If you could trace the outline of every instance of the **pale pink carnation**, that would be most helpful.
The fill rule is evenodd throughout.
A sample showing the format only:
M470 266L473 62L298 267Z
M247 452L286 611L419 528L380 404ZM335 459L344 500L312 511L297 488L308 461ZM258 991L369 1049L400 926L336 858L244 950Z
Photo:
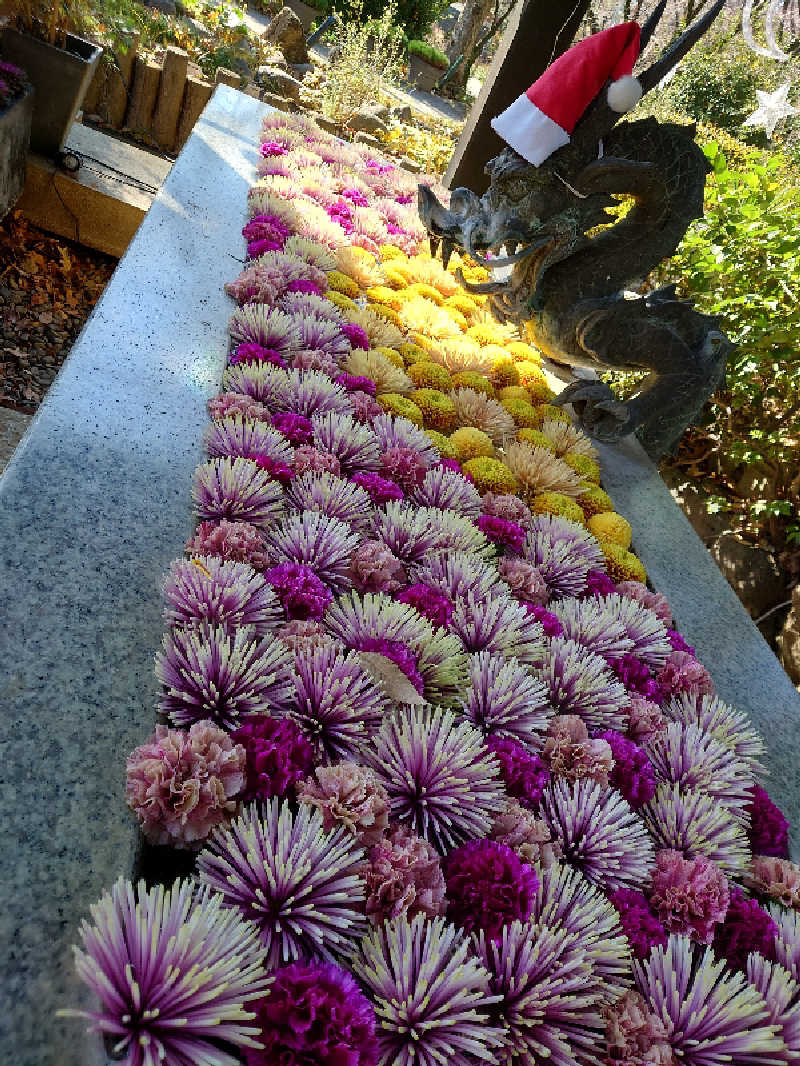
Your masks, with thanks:
M331 354L320 349L305 349L295 353L291 358L291 366L295 369L303 371L318 371L333 377L339 372L339 367L336 359Z
M307 655L317 648L336 646L337 642L324 628L321 623L313 620L292 620L278 630L275 635L296 655Z
M213 521L206 521L199 524L193 537L187 542L186 551L193 555L213 555L228 560L248 563L258 570L264 570L271 565L264 551L265 544L263 535L256 527L246 522L223 519L217 523Z
M677 1061L668 1040L668 1034L662 1021L648 1009L648 1003L638 991L629 990L614 1003L603 1008L602 1012L606 1025L606 1063L622 1066L677 1066Z
M370 864L366 873L367 894L366 913L373 925L404 914L409 921L419 912L432 917L445 913L447 905L445 894L446 887L439 855L429 843L403 826L396 826L369 851Z
M694 689L702 695L713 694L714 690L713 682L707 670L692 654L684 651L673 651L657 676L656 680L662 692L666 698Z
M369 424L379 415L383 413L383 409L369 393L361 390L356 390L348 395L353 407L353 417L358 423Z
M649 590L643 583L635 581L624 581L616 584L616 592L625 597L636 601L654 612L661 621L668 627L672 621L672 613L668 602L663 595Z
M126 798L128 805L138 818L144 835L151 843L186 848L200 844L215 826L230 816L236 809L235 796L244 788L246 753L242 744L234 744L230 736L210 721L204 720L193 724L188 731L157 725L153 736L130 754L127 760Z
M366 541L356 549L351 557L348 574L355 588L360 592L392 592L404 586L407 580L406 572L402 563L382 541Z
M336 456L329 452L305 444L295 449L293 465L295 473L298 477L307 472L329 472L337 476L341 473L340 463Z
M755 855L748 870L743 879L746 885L760 894L765 895L789 908L800 910L800 867L791 861L769 856Z
M561 854L560 846L552 840L549 828L545 822L534 815L532 811L524 807L516 800L512 798L507 801L506 807L495 818L488 838L512 848L524 861L531 864L536 863L544 868L551 866Z
M382 837L388 825L389 797L383 786L377 779L373 770L348 760L328 766L319 766L311 776L296 785L298 800L315 806L322 812L324 829L327 831L339 825L344 825L354 834L363 846L368 847L377 843Z
M522 559L512 556L505 556L499 561L498 568L499 574L510 587L513 595L519 600L543 606L547 603L550 597L549 590L539 570L532 564Z
M630 705L626 708L629 721L627 733L628 737L637 742L645 740L666 729L667 723L658 705L648 700L644 696L630 695Z
M656 869L653 875L650 896L650 904L668 931L683 934L700 943L710 944L714 936L714 926L725 918L730 898L727 879L716 863L704 857L685 859L679 851L662 850L656 853Z
M584 778L590 778L605 787L614 765L613 753L608 741L599 739L590 740L585 723L577 715L558 715L551 720L541 753L542 757L548 764L552 774L574 781Z
M482 496L482 514L518 523L527 529L532 521L532 513L525 503L517 496L509 494L495 494L488 492Z
M227 416L239 415L252 421L271 422L271 416L267 406L247 395L231 392L227 392L209 400L207 405L210 417L214 420L219 420Z

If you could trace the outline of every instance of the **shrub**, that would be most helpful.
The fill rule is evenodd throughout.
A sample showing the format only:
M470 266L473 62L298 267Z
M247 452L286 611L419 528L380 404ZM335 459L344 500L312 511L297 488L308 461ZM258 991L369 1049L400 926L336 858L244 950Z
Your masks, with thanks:
M408 52L425 60L432 65L446 71L450 65L450 62L447 56L438 49L421 40L410 40L408 43Z
M409 37L422 38L430 29L433 24L448 7L448 0L396 0L394 19ZM381 17L385 9L384 0L334 0L332 5L345 21L358 21L363 22Z

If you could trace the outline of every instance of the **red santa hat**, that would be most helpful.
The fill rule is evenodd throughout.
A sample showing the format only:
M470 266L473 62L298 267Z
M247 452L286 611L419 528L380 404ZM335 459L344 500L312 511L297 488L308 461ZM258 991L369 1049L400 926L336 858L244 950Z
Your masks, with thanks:
M639 81L631 74L639 54L640 28L636 22L626 22L595 34L579 42L557 59L527 91L490 123L505 142L530 163L538 166L559 148L569 143L571 135L581 117L609 80L608 105L619 113L632 109L641 98L642 90Z

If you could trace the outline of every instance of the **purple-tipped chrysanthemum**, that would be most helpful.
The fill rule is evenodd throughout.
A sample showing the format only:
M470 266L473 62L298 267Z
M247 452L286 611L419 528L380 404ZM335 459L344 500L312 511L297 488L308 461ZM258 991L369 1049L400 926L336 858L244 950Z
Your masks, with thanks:
M313 758L313 749L307 737L289 717L277 718L267 715L250 717L233 734L233 739L244 747L246 755L246 782L240 798L245 801L258 800L285 795L295 783L303 779L311 769Z
M711 949L697 949L686 937L671 935L665 948L655 948L648 959L633 963L637 987L667 1031L667 1039L680 1062L686 1066L706 1066L727 1063L769 1064L782 1061L783 1044L778 1028L771 1025L766 1003L756 988L748 984L743 974L728 971L724 960L717 960Z
M645 750L617 732L609 730L598 733L598 738L606 741L611 748L614 764L609 780L610 784L619 791L634 810L651 800L656 790L656 779L653 766Z
M505 796L497 762L486 747L479 732L453 714L440 708L410 706L401 708L387 718L365 754L390 796L391 818L411 827L415 832L429 840L441 851L467 840L486 836L491 828L494 815L503 808Z
M310 316L342 325L342 317L340 312L329 300L312 294L288 293L280 299L279 304L280 309L290 314L295 321Z
M291 466L293 453L291 447L282 435L262 421L253 421L238 415L233 415L211 423L206 432L205 443L207 452L211 458L227 456L248 458L267 457Z
M286 495L287 503L298 511L316 511L345 523L356 533L368 535L373 523L373 512L372 501L368 493L359 485L336 476L326 471L307 473L295 478Z
M606 599L601 600L590 598L581 600L570 598L555 602L550 609L561 624L562 634L565 638L577 642L599 656L621 657L632 650L633 642L627 634L622 622L610 607Z
M641 814L657 848L677 850L686 858L704 856L716 862L726 874L739 874L748 862L750 855L744 829L727 808L705 792L681 789L677 784L663 783L657 788L654 798L641 809Z
M375 531L377 538L381 540L407 565L421 562L430 554L437 550L439 543L436 529L427 519L432 509L417 508L409 504L396 501L387 502L385 509L375 514Z
M279 483L253 461L242 458L216 458L200 465L195 472L192 493L196 513L200 520L215 520L246 521L260 529L268 529L283 513L283 492Z
M342 387L334 383L326 374L312 370L305 371L291 370L287 373L287 383L279 398L279 410L299 414L310 419L317 415L329 413L350 414L352 407L348 395Z
M726 957L729 967L742 971L746 969L748 956L755 951L770 961L775 959L775 939L778 932L777 924L756 900L748 899L738 885L730 884L728 907L723 921L715 926L713 946L718 957Z
M770 1021L779 1028L781 1038L786 1048L787 1055L784 1061L793 1062L800 1061L800 985L784 967L757 954L753 954L747 959L746 972L748 981L762 996L767 1006Z
M788 908L782 904L774 903L769 906L769 912L777 926L777 932L774 943L776 960L791 973L795 980L800 981L800 911Z
M624 732L627 724L624 709L629 702L624 687L614 678L603 659L574 641L557 637L545 643L543 662L535 667L535 673L545 685L549 702L559 713L576 715L582 718L590 728L614 730Z
M171 627L189 627L204 623L216 624L228 631L247 626L251 627L255 635L262 636L284 622L283 613L272 589L265 581L263 576L246 563L223 560L215 556L203 556L186 561L178 560L173 563L164 583L165 617L166 624Z
M491 973L491 991L503 997L492 1013L503 1025L507 1042L497 1059L501 1062L521 1066L537 1066L545 1061L552 1066L595 1066L604 1025L600 1012L601 1003L590 962L579 943L563 928L516 921L503 930L501 939L492 942L482 934L473 938L477 957Z
M448 902L448 918L468 932L483 931L487 938L494 940L499 938L504 927L515 921L526 922L530 915L538 883L534 870L509 847L491 840L485 839L470 841L451 851L445 860L444 869Z
M359 545L360 537L344 523L316 511L304 511L299 514L290 515L282 524L269 530L266 536L267 552L276 566L285 563L301 564L310 567L319 578L335 592L349 587L348 567L351 555Z
M526 668L514 660L506 661L502 656L483 651L470 657L470 686L465 705L465 712L470 721L484 732L487 737L509 738L537 751L554 710L548 705L545 686Z
M268 363L245 363L228 366L223 375L223 386L227 392L248 396L254 401L263 404L271 411L280 410L288 388L289 378L287 371Z
M315 446L336 456L344 473L349 474L377 470L380 460L379 445L370 427L357 422L348 414L329 412L312 418L314 441Z
M297 335L296 349L319 349L339 359L347 354L350 349L350 343L342 331L341 323L333 321L329 318L312 313L297 317L293 316Z
M374 1010L349 973L330 963L295 963L277 971L266 995L254 1005L263 1049L246 1051L246 1066L304 1066L312 1062L323 1066L375 1066L377 1055Z
M297 344L297 321L283 311L259 303L237 308L231 319L229 330L234 344L245 343L255 344L262 348L284 353Z
M497 568L480 557L468 552L439 552L429 557L425 557L415 569L414 573L417 580L442 591L453 601L468 594L481 603L501 595L505 592L505 586L500 579Z
M308 566L298 563L284 563L264 570L264 576L277 595L289 619L303 621L316 618L321 618L332 599L332 593Z
M647 881L654 867L653 845L644 827L622 796L613 790L604 789L593 781L585 779L573 783L556 779L543 794L540 812L562 848L566 861L577 868L590 880L609 891L622 887L635 887Z
M156 675L162 686L159 708L175 726L186 726L208 718L223 729L235 729L243 716L286 710L293 688L290 678L292 660L288 651L280 641L261 642L247 627L229 633L215 626L176 630L165 635L163 649L156 655Z
M648 744L648 755L660 780L678 784L682 791L693 790L706 792L740 819L745 820L744 810L750 798L753 777L748 764L740 760L733 752L696 725L671 722L666 729L658 733Z
M300 804L295 815L287 802L274 798L261 805L248 805L230 825L216 831L198 859L198 880L223 896L225 906L235 908L257 926L267 967L272 969L288 961L318 959L333 961L335 956L349 951L365 931L365 883L363 877L364 853L348 830L340 828L325 832L321 813L309 804Z
M441 467L436 467L426 472L421 486L414 491L413 498L421 506L451 510L468 518L476 519L481 514L481 498L474 486L462 475Z
M219 1066L234 1066L237 1058L221 1049L220 1040L232 1050L258 1047L258 1028L247 1008L266 991L270 982L262 966L263 953L255 926L223 907L221 897L184 880L167 890L160 884L148 890L142 880L137 887L121 878L90 910L93 924L84 921L79 929L84 950L74 948L78 976L101 1002L98 1010L62 1012L90 1020L90 1030L108 1035L114 1046L115 1056L130 1066L152 1066L160 1062L184 1066L202 1062Z
M494 1001L489 988L490 974L472 954L467 937L442 918L428 919L422 913L410 921L401 916L375 928L361 943L359 953L353 960L353 971L369 992L378 1016L379 1066L415 1066L444 1063L472 1066L493 1060L493 1051L503 1044L503 1030L490 1021L490 1010Z
M524 607L509 596L495 596L482 602L468 593L455 601L451 629L458 635L467 651L472 653L486 651L508 658L514 658L527 666L540 663L545 653L542 628L531 619Z
M789 858L788 837L789 823L781 811L761 786L757 784L751 789L751 797L745 810L748 820L748 835L751 849L754 854L783 858Z
M591 569L604 570L604 557L595 538L583 527L569 520L550 515L536 515L532 520L522 553L525 559L537 566L553 598L557 599L579 595L586 589L587 575Z
M380 444L380 451L384 452L394 448L402 448L414 451L419 454L427 466L433 466L440 458L440 454L424 431L407 419L386 414L376 416L371 426Z
M544 790L550 782L550 772L542 759L513 738L490 736L487 743L488 749L498 762L502 780L508 795L519 800L524 807L533 808L538 806Z
M599 602L603 609L614 616L621 624L628 638L632 643L631 653L640 661L654 671L661 668L672 650L665 625L653 611L632 599L614 594L603 598Z
M665 701L661 711L667 719L697 726L731 751L742 762L746 763L753 775L766 772L762 760L766 749L762 738L753 726L745 712L735 709L714 695L689 692Z
M362 665L356 652L344 652L335 647L321 647L297 655L295 667L296 696L291 713L314 744L319 755L327 760L346 759L360 760L363 747L369 743L380 726L387 707L387 701L380 686Z
M610 894L608 898L618 912L621 924L634 956L639 959L647 958L654 946L666 946L668 935L662 923L655 914L644 894L634 889L621 888Z

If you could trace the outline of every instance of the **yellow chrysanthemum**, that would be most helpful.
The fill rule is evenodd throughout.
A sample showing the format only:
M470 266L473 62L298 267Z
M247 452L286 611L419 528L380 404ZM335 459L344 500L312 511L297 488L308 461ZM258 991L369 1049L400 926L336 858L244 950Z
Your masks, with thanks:
M410 398L422 412L423 426L445 433L452 431L458 424L456 409L452 399L440 391L433 389L424 388L415 390L410 394Z
M421 333L417 332L411 332L408 337L409 347L417 347L422 349L427 353L438 351L438 346L432 339Z
M329 289L325 295L328 300L341 311L355 311L359 310L358 305L349 297L339 292Z
M528 360L522 360L514 362L520 378L520 382L525 385L529 382L540 382L544 380L542 370L538 363Z
M344 363L344 370L350 375L368 377L374 382L378 393L402 394L410 392L413 387L413 383L404 370L397 367L379 351L372 349L368 351L361 349L352 349Z
M462 371L454 375L452 379L453 383L452 387L459 387L470 388L483 393L488 397L493 398L495 394L494 387L486 376L476 371Z
M403 302L398 292L386 285L379 285L375 286L370 286L366 291L366 297L372 304L377 303L391 308L397 312L400 308Z
M473 341L462 335L451 338L442 338L440 342L440 353L436 361L441 361L453 374L471 371L488 371L488 364L484 356L484 350Z
M403 323L399 313L386 305L368 301L367 308L371 310L401 330L403 329Z
M401 313L404 326L410 331L430 337L434 340L458 336L460 332L459 328L449 313L431 301L418 296L414 296L403 304Z
M445 301L444 296L433 286L424 282L415 282L409 286L409 291L426 299L430 300L438 306L442 306Z
M505 403L506 401L515 400L530 404L528 392L523 386L507 386L498 390L497 394L497 398L501 403Z
M392 245L386 244L380 246L378 250L381 261L385 263L396 260L405 260L406 257L404 252L400 249Z
M502 405L512 417L516 426L530 428L534 428L540 424L541 420L538 415L535 408L526 400L514 399L510 399L501 401Z
M604 513L613 512L614 508L612 500L605 491L597 486L593 486L579 495L578 500L587 519L595 515Z
M443 459L449 459L458 460L458 455L449 437L435 430L425 428L425 432L427 436L438 450Z
M548 513L571 520L579 524L584 524L584 515L582 509L573 499L560 493L548 491L537 495L528 500L532 512L539 514Z
M612 541L606 540L598 540L599 545L605 557L607 572L614 582L635 581L645 584L647 579L646 569L636 555Z
M343 294L352 299L358 296L359 292L359 286L353 279L337 270L327 272L327 277L329 289Z
M377 396L377 401L387 413L397 416L406 418L420 428L424 425L422 412L414 402L405 397L395 393L382 393Z
M458 311L452 308L442 307L443 313L447 314L454 324L462 331L468 326L468 319Z
M336 256L327 246L295 234L288 238L284 246L284 253L298 256L324 271L335 270L337 263Z
M436 289L444 298L449 297L459 290L459 284L452 276L444 270L440 262L423 253L410 257L409 264L411 271L410 282L429 285Z
M476 488L481 494L488 492L499 494L514 494L517 490L517 483L515 477L506 465L497 459L486 457L478 457L464 461L462 469L470 475Z
M400 263L394 259L384 265L384 270L385 284L394 290L401 292L407 289L409 282L403 271L399 269Z
M374 350L385 356L394 365L402 370L406 366L402 356L399 351L391 347L381 346L377 346Z
M444 306L450 308L459 312L468 319L472 318L476 312L480 309L479 303L469 294L463 291L458 291L446 299Z
M511 341L506 344L506 349L511 355L515 362L520 361L530 361L541 365L541 356L537 349L528 344L521 341Z
M515 387L520 385L520 375L518 370L511 360L507 358L502 358L494 362L490 371L490 377L496 388Z
M452 391L450 396L455 405L460 426L470 426L483 430L492 440L498 447L514 434L514 423L508 412L496 401L472 389L459 388Z
M619 545L626 550L630 548L632 537L632 528L629 522L621 515L613 511L593 515L587 521L587 526L591 533L599 540L609 540Z
M463 462L468 460L483 457L494 458L494 446L489 436L484 432L474 427L463 427L458 429L450 435L449 440L455 452L455 457Z
M503 348L505 338L503 332L497 325L492 325L484 323L470 327L467 331L467 335L473 339L478 343L484 345L495 345Z
M588 482L599 483L601 474L599 465L587 455L575 453L568 453L563 456L565 462ZM546 440L550 441L544 434L540 434Z
M516 436L518 441L522 441L537 447L542 447L555 454L555 449L553 443L541 431L534 428L523 428L518 431Z
M408 343L398 344L398 349L403 356L405 364L408 368L420 361L431 362L431 356L428 350L418 345Z
M542 418L542 421L554 421L561 422L565 424L572 425L572 421L568 413L561 407L551 404L539 404L537 409Z
M347 276L362 288L385 283L384 271L382 265L376 261L374 256L365 249L355 246L346 245L337 249L338 271Z
M425 357L408 366L407 373L417 388L428 388L437 389L444 392L450 391L454 386L454 381L447 369ZM423 351L423 358L428 354Z
M534 378L529 378L526 384L527 391L531 403L535 406L540 406L548 403L555 398L555 394L549 386L544 378L538 380Z

